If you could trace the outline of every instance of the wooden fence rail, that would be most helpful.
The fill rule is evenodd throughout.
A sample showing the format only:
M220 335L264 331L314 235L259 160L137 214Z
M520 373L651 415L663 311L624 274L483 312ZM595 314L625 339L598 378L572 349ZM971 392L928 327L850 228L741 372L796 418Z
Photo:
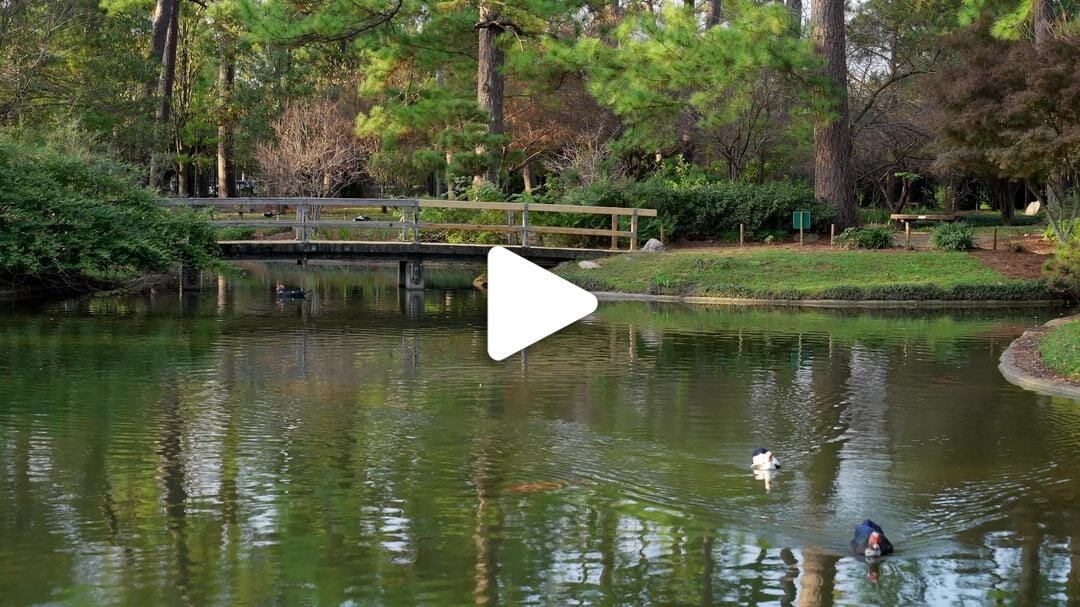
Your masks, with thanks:
M618 238L628 238L630 251L638 249L639 217L657 217L656 209L582 206L574 205L536 203L479 202L414 199L308 198L264 198L238 197L234 198L183 198L163 199L161 204L173 207L212 208L213 225L224 227L272 228L279 227L294 228L297 239L307 242L315 228L337 228L401 230L400 240L419 242L422 230L494 232L507 234L508 242L517 234L521 246L529 246L530 233L610 237L610 249L618 250ZM507 212L507 224L438 223L420 221L420 209L439 209L494 210ZM549 212L572 214L611 215L610 229L534 225L530 220L530 213ZM400 209L401 219L393 221L322 219L323 209L348 209L391 208ZM295 209L295 218L282 218L278 215L256 219L244 218L245 214L262 214L283 207ZM629 217L629 230L620 229L620 217ZM216 219L213 215L216 210L235 218Z

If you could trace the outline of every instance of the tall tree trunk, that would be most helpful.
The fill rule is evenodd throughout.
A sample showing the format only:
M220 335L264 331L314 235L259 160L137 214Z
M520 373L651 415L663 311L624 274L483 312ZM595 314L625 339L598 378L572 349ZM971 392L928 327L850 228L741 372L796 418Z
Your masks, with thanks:
M1032 26L1034 33L1034 40L1036 47L1041 46L1053 37L1055 17L1053 7L1053 0L1033 0L1032 11ZM1064 190L1065 179L1060 171L1051 171L1047 178L1053 184L1047 188L1046 197L1046 207L1057 206L1060 202L1057 192Z
M179 33L180 5L179 0L170 0L162 59L162 65L157 87L158 103L155 115L155 127L154 140L151 144L153 149L150 165L148 183L150 187L159 189L162 187L164 171L164 156L162 143L166 138L170 118L173 87L175 79L176 57Z
M177 165L178 183L178 195L182 197L190 197L192 193L189 171L189 163L185 160L180 160Z
M1032 22L1035 44L1040 45L1048 40L1052 37L1054 28L1054 21L1053 0L1033 0L1033 8Z
M453 152L446 152L446 184L447 200L456 200L455 183L454 185L453 175L450 168L452 166L453 158Z
M217 185L218 197L236 197L236 187L235 168L233 160L233 135L232 100L235 77L235 45L233 40L227 38L223 45L222 54L219 65L218 86L218 94L220 106L217 131L218 136L217 149Z
M815 197L836 207L838 212L837 223L840 230L854 225L857 221L853 179L851 167L851 139L849 123L844 7L844 0L811 0L811 29L815 50L823 56L825 64L825 75L835 97L832 116L816 119L814 127L815 153Z
M152 18L152 27L149 57L155 69L152 77L147 81L144 92L146 96L150 96L154 91L160 76L160 69L171 19L179 0L157 0Z
M535 177L531 161L522 168L522 174L525 193L531 195L535 187Z
M499 16L496 6L486 3L480 5L480 18L476 27L478 31L478 68L477 101L480 108L488 113L488 134L497 136L504 133L503 109L504 105L504 77L502 71L505 56L498 45L498 36L503 32L503 27L499 22ZM478 153L487 153L489 160L486 175L482 174L474 176L474 183L478 184L486 180L491 183L496 183L499 175L499 162L501 155L499 150L486 150L481 146L477 148Z
M1022 185L1009 181L1003 182L1002 195L1000 201L1000 211L1002 218L1002 223L1007 226L1012 226L1014 219L1016 198L1025 191Z
M709 0L708 11L706 22L707 27L714 27L720 23L722 16L722 6L723 8L722 0Z

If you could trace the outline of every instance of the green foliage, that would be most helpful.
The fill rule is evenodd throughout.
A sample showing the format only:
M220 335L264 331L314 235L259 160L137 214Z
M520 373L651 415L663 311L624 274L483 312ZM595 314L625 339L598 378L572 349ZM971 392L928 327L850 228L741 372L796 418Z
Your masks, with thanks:
M116 280L133 277L144 273L167 271L179 264L206 266L214 261L216 252L212 231L205 219L188 212L172 212L159 206L153 193L139 186L131 169L87 150L77 151L15 143L8 137L0 137L0 275L6 281L47 285Z
M932 233L932 241L935 248L947 251L959 251L968 250L974 247L974 233L970 225L964 222L954 222L952 223L942 223L934 227Z
M22 127L62 128L73 119L92 132L107 134L111 148L119 157L136 160L145 148L150 130L153 100L145 94L133 94L140 84L152 78L153 67L144 56L143 35L149 28L152 4L141 0L114 0L110 3L139 4L138 10L106 13L96 0L36 0L31 2L7 2L0 4L0 97L0 125L18 125Z
M859 224L884 224L888 223L890 213L888 209L877 207L872 207L868 208L861 208L858 210Z
M995 212L993 213L982 213L964 216L964 221L973 227L992 227L1004 225L1002 217L1000 213ZM1013 216L1012 226L1030 226L1038 224L1044 220L1039 216L1028 216L1021 214Z
M891 228L884 226L871 226L860 228L848 228L836 237L835 241L838 247L849 249L886 249L892 247L894 233Z
M1075 236L1064 243L1059 243L1053 254L1047 261L1044 267L1044 271L1052 286L1068 293L1075 298L1080 299L1080 237Z
M1044 215L1066 237L1073 219L1080 216L1080 195L1074 190L1080 170L1080 113L1075 111L1080 94L1080 79L1075 78L1080 61L1080 36L1056 36L1037 45L1027 41L1006 41L995 38L982 27L973 29L955 40L952 51L962 59L949 65L936 79L936 96L945 114L939 143L945 151L937 159L938 169L960 170L985 177L1042 185L1044 191Z
M718 238L738 233L739 225L743 223L749 239L762 239L769 234L784 233L790 230L792 211L810 209L815 227L826 229L836 213L831 207L817 203L809 186L795 182L769 182L762 184L726 181L709 181L697 176L681 179L672 179L670 174L663 173L645 182L606 181L560 193L559 202L575 205L656 208L659 214L659 221L641 220L641 238L658 237L661 221L666 240L688 240ZM603 227L608 218L600 216L577 220L582 227Z
M1044 363L1062 376L1080 380L1080 321L1074 320L1058 327L1043 336L1039 345L1040 354Z
M219 240L229 241L240 240L249 240L253 238L256 232L255 228L235 227L228 227L218 230L217 236Z
M505 200L505 197L500 189L496 186L488 182L481 182L483 183L471 185L465 192L465 197L469 200L487 202L501 202Z
M815 80L818 63L809 42L791 34L790 15L782 5L737 1L724 3L725 27L700 28L699 15L676 5L665 5L657 12L643 10L625 18L612 32L616 45L591 36L578 43L574 59L589 75L589 88L598 100L622 118L627 125L620 142L623 148L652 150L674 147L684 133L676 127L686 113L698 116L701 129L717 130L738 120L759 100L766 80L798 79L804 84ZM792 107L814 107L809 87L802 87L803 102ZM807 117L808 113L801 110L791 117Z
M1057 232L1053 225L1047 225L1042 231L1042 236L1045 241L1058 242ZM1073 220L1071 233L1076 234L1080 234L1080 218Z

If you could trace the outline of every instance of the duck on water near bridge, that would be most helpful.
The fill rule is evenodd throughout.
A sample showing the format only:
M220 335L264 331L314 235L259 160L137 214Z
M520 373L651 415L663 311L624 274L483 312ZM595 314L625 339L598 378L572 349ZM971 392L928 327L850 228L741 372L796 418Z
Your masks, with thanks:
M305 299L307 294L311 292L310 290L305 290L298 288L288 288L280 284L277 286L276 293L277 297L282 300L294 300Z

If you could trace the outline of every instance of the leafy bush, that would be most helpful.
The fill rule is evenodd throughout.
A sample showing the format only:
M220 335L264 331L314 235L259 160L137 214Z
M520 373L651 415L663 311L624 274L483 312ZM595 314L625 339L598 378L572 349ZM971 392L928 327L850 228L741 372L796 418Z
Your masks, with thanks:
M934 227L932 234L932 240L934 247L946 251L962 251L974 248L974 233L971 226L963 222L956 222L952 223L942 223Z
M872 226L861 228L848 228L835 238L835 242L839 247L849 249L885 249L893 246L893 229L882 226Z
M877 207L860 208L858 212L859 224L883 224L889 221L890 213L888 209Z
M420 211L420 221L431 223L490 225L506 225L508 217L506 211L478 209L449 209L425 208ZM443 241L454 243L491 244L507 244L507 234L500 232L451 230L437 232L424 231L424 240ZM463 189L464 197L472 202L501 202L505 200L501 190L492 184L485 182L478 185L470 185ZM520 223L520 216L516 219Z
M1042 235L1043 239L1052 242L1057 242L1057 237L1056 233L1051 225L1047 225L1042 231ZM1075 219L1073 225L1073 234L1080 234L1080 219Z
M1051 286L1069 294L1074 298L1080 299L1080 237L1075 236L1065 243L1058 245L1053 255L1049 258L1044 267L1044 271L1048 278Z
M771 182L762 184L698 179L672 180L667 174L642 182L604 180L587 186L554 193L550 198L552 202L590 206L635 207L656 208L659 215L657 219L645 218L640 221L639 232L641 240L658 237L662 225L666 240L691 240L723 238L738 233L739 225L744 224L748 239L759 240L778 231L788 233L791 229L791 213L796 210L810 210L815 229L825 232L835 216L835 210L814 200L812 188L805 184L793 182ZM602 228L611 226L608 216L567 216L550 217L561 225Z
M1004 224L1001 214L998 211L993 213L981 213L965 215L963 220L970 225L977 227L984 227L1003 226ZM1013 216L1012 223L1013 226L1028 226L1037 224L1044 220L1042 216L1028 216L1021 213Z
M505 200L502 190L497 186L489 182L485 181L478 184L472 185L465 190L465 198L472 201L493 202L501 202Z
M253 238L255 234L255 229L248 227L228 227L218 230L218 239L226 241L245 240L249 240Z
M180 264L203 267L214 261L217 250L212 229L204 216L183 210L174 211L158 206L155 194L139 185L133 170L89 150L62 149L48 145L17 143L7 136L0 136L0 279L13 283L62 287L82 287L168 270Z
M740 224L744 224L749 237L755 239L779 229L790 230L792 211L809 209L815 226L826 228L836 214L831 207L815 202L811 188L805 184L789 182L773 182L762 184L739 182L699 182L673 188L653 179L637 188L637 199L634 206L647 206L650 201L662 218L672 226L667 232L672 239L701 239L715 237L727 230L737 230Z

